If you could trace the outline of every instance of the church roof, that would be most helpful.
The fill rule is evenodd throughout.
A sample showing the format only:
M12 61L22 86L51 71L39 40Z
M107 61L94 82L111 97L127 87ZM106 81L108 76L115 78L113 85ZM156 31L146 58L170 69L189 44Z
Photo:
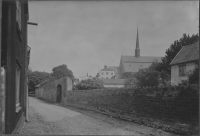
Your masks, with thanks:
M121 73L121 68L119 67L113 66L109 66L109 68L114 70L115 74L117 74Z
M197 42L195 43L190 45L184 46L183 46L179 52L177 54L170 64L171 65L182 63L184 63L194 61L199 60L199 42Z
M132 56L122 56L121 58L123 62L127 62L132 63L136 62L137 63L151 63L156 60L159 61L161 61L161 57L155 56L142 56L138 57Z
M161 57L153 56L142 56L138 57L132 56L121 56L121 58L122 64L124 68L124 72L138 72L140 68L148 68L152 63L152 62L156 61L161 62Z

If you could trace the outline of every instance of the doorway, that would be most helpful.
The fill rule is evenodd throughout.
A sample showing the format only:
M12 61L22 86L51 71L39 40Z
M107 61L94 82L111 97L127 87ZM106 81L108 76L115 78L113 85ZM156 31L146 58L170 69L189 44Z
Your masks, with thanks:
M56 102L60 103L62 98L62 86L59 84L57 87L57 91L56 94L57 92L56 97Z

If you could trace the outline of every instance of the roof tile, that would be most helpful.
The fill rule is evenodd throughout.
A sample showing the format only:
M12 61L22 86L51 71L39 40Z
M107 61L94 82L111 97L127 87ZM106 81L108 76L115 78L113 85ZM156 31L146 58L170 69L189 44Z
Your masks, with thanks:
M199 60L199 42L197 42L195 43L190 45L184 46L182 48L177 54L170 64L171 65L182 63L186 63L187 62Z

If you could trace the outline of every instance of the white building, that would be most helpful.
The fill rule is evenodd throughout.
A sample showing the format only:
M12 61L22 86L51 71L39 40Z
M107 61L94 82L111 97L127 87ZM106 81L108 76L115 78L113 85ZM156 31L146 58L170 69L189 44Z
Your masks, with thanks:
M111 79L113 77L114 79L115 74L114 70L110 68L109 68L105 65L103 69L100 70L99 74L99 78L102 79Z
M103 86L107 88L111 87L111 88L115 87L113 88L120 88L124 87L125 83L125 79L102 79L103 83Z
M183 81L187 80L188 78L188 74L192 72L196 67L199 67L199 42L197 42L197 43L185 46L182 47L182 48L177 54L170 64L171 66L171 84L173 85L177 85Z

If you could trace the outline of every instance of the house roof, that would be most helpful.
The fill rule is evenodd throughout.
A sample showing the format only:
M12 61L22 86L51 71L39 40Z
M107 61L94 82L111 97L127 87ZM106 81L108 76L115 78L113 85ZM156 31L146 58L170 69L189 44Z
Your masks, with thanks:
M189 45L185 46L184 45L174 58L170 64L170 65L174 65L176 64L189 62L199 60L199 42L196 42L196 43Z
M99 71L115 71L112 69L108 68L104 68Z
M115 74L120 74L121 72L121 68L119 67L113 66L109 66L110 69L114 70Z
M100 79L102 80L104 85L124 85L125 83L125 79Z
M132 56L121 56L121 60L124 67L124 71L127 72L138 72L140 68L147 68L153 63L151 62L158 60L156 61L161 62L161 57L153 56L142 56L138 57Z

